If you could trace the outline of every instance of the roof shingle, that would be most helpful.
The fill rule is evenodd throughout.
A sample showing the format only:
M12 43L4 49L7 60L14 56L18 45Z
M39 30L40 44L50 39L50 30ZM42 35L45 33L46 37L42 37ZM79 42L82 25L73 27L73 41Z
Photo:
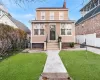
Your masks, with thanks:
M100 12L100 5L98 6L88 13L83 17L80 18L76 23L76 25L83 21L87 19Z
M30 33L30 30L27 28L29 27L27 27L22 23L11 16L7 16L18 28L26 32L26 33Z

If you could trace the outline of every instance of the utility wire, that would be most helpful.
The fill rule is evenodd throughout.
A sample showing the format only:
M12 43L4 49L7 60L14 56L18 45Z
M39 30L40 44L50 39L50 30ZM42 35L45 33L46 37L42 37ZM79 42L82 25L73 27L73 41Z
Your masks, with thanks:
M80 6L84 6L85 2L86 1L82 0L82 4L81 2L79 5L69 11L72 12L76 10L76 9L82 7Z

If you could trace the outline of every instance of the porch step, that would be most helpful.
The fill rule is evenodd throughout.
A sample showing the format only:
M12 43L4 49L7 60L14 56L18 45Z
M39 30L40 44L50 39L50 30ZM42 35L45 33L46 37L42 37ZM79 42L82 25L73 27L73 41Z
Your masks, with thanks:
M50 42L48 43L47 44L47 50L59 50L59 44L56 42L52 42L54 43Z
M57 43L59 41L57 40L50 40L47 42L52 43Z

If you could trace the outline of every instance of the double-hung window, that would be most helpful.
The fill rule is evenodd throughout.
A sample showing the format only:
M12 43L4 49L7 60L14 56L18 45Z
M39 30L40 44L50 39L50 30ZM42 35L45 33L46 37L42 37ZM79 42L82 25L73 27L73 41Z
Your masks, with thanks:
M45 12L43 10L41 13L41 20L45 20Z
M63 23L61 25L61 35L72 35L72 28L71 24L67 24Z
M45 30L45 24L35 24L34 31L34 35L45 35L44 28Z
M44 31L45 25L44 24L40 24L40 35L44 35Z
M54 20L54 12L50 12L50 20Z
M59 20L64 20L64 13L63 12L59 12Z

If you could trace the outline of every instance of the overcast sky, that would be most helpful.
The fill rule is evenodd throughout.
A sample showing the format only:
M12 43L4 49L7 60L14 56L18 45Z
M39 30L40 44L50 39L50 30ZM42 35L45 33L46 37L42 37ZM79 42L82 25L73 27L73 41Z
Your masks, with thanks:
M20 6L16 5L14 2L10 2L10 0L2 0L5 5L8 9L9 13L15 18L23 23L28 27L30 28L30 25L29 20L33 20L35 17L35 12L36 8L41 7L62 7L63 5L64 0L44 0L44 2L40 2L26 3L24 5L21 3L20 2ZM79 11L83 6L82 4L83 0L70 0L66 0L67 4L67 8L69 8L69 19L74 20L78 21L77 20L81 17L81 15ZM85 1L84 4L85 5L88 1L89 0L84 0Z

